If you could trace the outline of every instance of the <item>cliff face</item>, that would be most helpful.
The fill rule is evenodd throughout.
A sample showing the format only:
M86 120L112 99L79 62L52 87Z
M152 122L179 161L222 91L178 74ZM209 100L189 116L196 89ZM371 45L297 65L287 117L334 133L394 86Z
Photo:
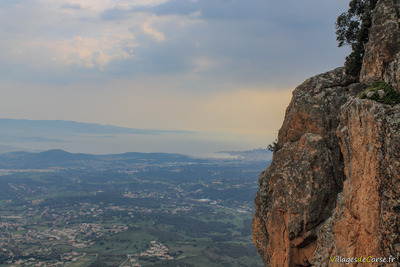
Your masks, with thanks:
M389 83L400 92L400 2L396 0L382 0L377 3L374 13L371 29L370 27L369 41L366 45L365 50L365 54L363 60L363 64L360 77L360 82L369 84L374 81L383 80Z
M287 109L284 122L278 136L278 148L270 165L260 176L260 187L255 200L256 209L253 225L253 239L266 266L334 266L338 264L330 261L335 257L396 257L395 263L383 263L373 266L400 266L400 105L392 106L378 103L372 100L361 100L357 96L369 82L384 79L399 90L400 83L398 65L400 57L400 38L398 34L398 1L380 0L374 13L373 25L362 68L361 83L356 79L345 75L341 68L310 78L294 90L292 100ZM363 266L354 262L348 266Z
M317 248L312 262L319 266L329 266L329 258L334 256L355 257L365 256L386 257L392 256L398 258L394 264L382 264L378 266L400 266L400 260L400 125L400 105L392 107L374 102L353 98L342 107L340 115L340 123L337 129L337 134L344 161L346 179L343 186L343 190L338 197L337 205L330 220L321 225L318 234L319 238Z
M256 245L267 266L307 266L311 260L317 243L319 225L329 218L335 206L336 196L342 190L344 178L344 166L336 133L339 122L337 115L339 108L347 102L351 95L355 95L360 90L358 84L344 74L344 70L340 68L331 72L320 75L308 80L294 90L292 100L286 112L285 121L279 133L278 146L283 147L274 153L274 158L268 169L263 172L260 177L260 188L256 197L256 211L253 227L253 234Z

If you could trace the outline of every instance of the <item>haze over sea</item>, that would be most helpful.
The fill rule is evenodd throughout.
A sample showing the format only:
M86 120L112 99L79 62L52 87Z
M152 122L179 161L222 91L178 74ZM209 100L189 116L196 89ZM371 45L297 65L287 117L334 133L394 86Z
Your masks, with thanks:
M130 152L143 152L147 153L154 152L180 153L189 155L205 157L224 157L228 155L221 153L214 153L220 151L247 150L254 147L262 141L258 140L252 141L242 135L233 136L220 133L162 130L137 129L89 123L84 123L69 121L39 120L26 120L0 119L0 152L21 151L39 151L55 149L60 149L75 153L104 154L110 154Z
M275 139L294 87L312 75L342 65L348 50L336 47L334 23L338 14L346 10L348 0L265 1L255 0L242 1L190 0L57 0L1 0L0 6L0 113L3 118L38 120L63 120L105 124L131 128L187 131L192 133L165 133L158 135L78 136L63 137L63 142L49 142L38 139L33 142L9 142L2 139L3 145L34 150L39 149L61 148L71 152L112 153L131 151L153 152L158 151L202 155L221 150L247 150L266 146Z
M48 150L55 148L65 150L72 153L107 154L115 154L129 152L141 152L148 153L155 152L178 153L201 157L223 157L227 154L215 152L229 150L245 150L255 148L254 144L244 142L238 137L237 139L225 140L223 134L203 133L169 133L171 134L149 135L130 135L126 134L114 136L101 136L89 135L85 136L65 137L63 142L38 142L8 143L16 148L11 150L39 151Z

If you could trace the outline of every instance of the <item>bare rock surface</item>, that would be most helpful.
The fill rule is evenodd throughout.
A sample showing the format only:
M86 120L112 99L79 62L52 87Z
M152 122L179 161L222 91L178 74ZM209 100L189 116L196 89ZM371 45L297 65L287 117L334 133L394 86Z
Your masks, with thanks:
M260 176L260 188L256 197L256 212L253 225L254 241L267 266L309 266L316 245L318 226L330 217L336 204L336 195L342 191L344 177L344 166L336 133L339 122L338 114L340 107L346 103L352 95L356 94L364 88L350 77L345 75L342 67L309 79L295 89L293 93L293 98L286 112L285 121L279 133L279 140L278 144L281 148L274 153L274 159L269 167Z
M400 266L400 252L399 236L400 232L400 105L392 107L369 100L362 100L354 98L343 106L340 116L340 124L337 131L344 160L346 179L343 186L343 191L339 196L333 216L320 227L319 239L313 262L317 266L335 266L328 258L340 255L344 257L358 257L362 256L385 257L393 256L398 259L394 263L381 263L373 266ZM355 263L348 266L363 266Z
M396 0L379 0L373 14L372 28L370 28L369 41L366 45L364 58L360 76L360 80L362 83L369 84L375 81L383 80L391 84L396 90L400 91L400 2Z
M371 256L376 257L387 257L392 256L397 259L395 263L375 266L400 266L400 105L392 106L369 100L361 100L356 95L366 87L344 75L342 67L330 72L315 76L296 88L293 93L293 98L287 109L283 125L279 132L278 151L275 151L273 160L269 167L259 176L259 187L255 201L256 209L253 226L253 239L266 266L334 266L330 259L336 256L349 257ZM362 266L354 263L348 266Z
M399 16L400 4L398 0L379 0L374 12L373 21L362 69L360 80L345 75L342 67L306 80L293 91L293 97L286 111L285 118L278 135L278 143L274 152L272 164L259 176L259 188L255 200L256 209L253 222L253 240L266 266L339 266L331 260L336 257L349 258L364 257L395 258L394 262L376 263L371 266L400 266L400 105L388 105L369 100L360 100L357 95L371 82L383 79L400 91L400 53ZM346 266L365 266L365 263L351 263Z

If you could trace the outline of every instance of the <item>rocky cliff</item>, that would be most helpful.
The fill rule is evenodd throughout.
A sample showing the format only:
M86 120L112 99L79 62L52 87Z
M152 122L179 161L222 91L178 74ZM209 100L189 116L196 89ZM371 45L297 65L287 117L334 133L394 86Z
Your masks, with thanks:
M253 225L253 238L257 248L266 266L338 266L334 259L344 258L391 257L392 263L378 263L373 266L400 266L400 105L391 105L383 104L367 99L359 99L357 95L367 87L372 81L383 80L393 85L394 89L400 90L400 63L399 5L398 1L388 0L380 0L374 12L373 25L370 32L370 40L367 45L360 79L347 76L341 68L310 78L294 90L292 100L287 109L283 125L278 134L278 141L272 163L260 176L259 183L260 187L255 200L256 209ZM347 266L363 266L362 263L351 263Z
M400 2L396 0L379 0L375 9L372 24L369 35L369 41L366 45L365 49L366 49L363 61L360 80L363 83L368 84L374 81L384 80L392 85L398 90L400 90L400 29Z

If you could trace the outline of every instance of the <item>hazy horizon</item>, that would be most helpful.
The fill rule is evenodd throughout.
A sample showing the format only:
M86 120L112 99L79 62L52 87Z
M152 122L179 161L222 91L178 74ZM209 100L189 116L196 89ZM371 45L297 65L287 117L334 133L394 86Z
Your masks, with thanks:
M337 16L348 8L347 0L270 1L158 0L62 0L58 1L42 0L5 0L0 2L0 90L2 94L0 101L0 116L14 119L75 121L141 129L156 129L194 132L191 136L168 135L113 139L72 139L58 146L70 146L69 150L114 151L128 150L173 152L189 151L196 154L221 150L235 150L265 147L274 140L281 124L294 87L309 77L342 65L349 49L337 48L334 23ZM4 145L19 146L3 141Z
M104 154L116 154L130 152L154 153L159 152L184 154L203 157L225 157L228 155L219 151L250 150L262 147L256 147L257 142L251 143L241 140L241 135L231 139L227 139L224 133L178 131L158 129L138 129L115 127L111 125L92 124L69 121L29 120L17 120L0 118L0 153L15 151L22 151L37 152L54 149L61 149L73 153ZM265 149L267 145L262 146Z

